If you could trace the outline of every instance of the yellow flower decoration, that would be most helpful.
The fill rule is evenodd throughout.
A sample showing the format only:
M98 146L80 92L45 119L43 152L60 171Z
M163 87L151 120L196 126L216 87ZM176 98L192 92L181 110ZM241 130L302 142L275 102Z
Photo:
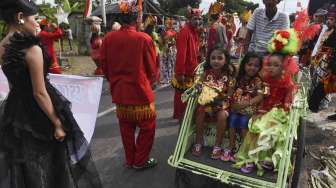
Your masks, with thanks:
M214 101L214 99L218 96L218 92L216 92L216 90L206 85L203 85L201 94L199 95L198 99L198 103L201 105L205 105L210 103Z

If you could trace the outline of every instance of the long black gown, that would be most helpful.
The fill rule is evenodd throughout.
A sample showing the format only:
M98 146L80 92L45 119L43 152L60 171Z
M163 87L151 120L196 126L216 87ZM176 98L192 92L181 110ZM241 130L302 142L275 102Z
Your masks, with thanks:
M34 36L21 33L15 33L10 39L10 43L5 46L5 52L2 58L3 62L2 67L10 85L10 91L6 99L0 106L0 188L98 188L102 187L99 176L91 158L88 144L76 122L71 111L71 103L56 89L51 85L47 77L47 71L50 64L50 59L44 51L44 68L45 86L53 104L55 110L63 125L67 135L63 142L58 142L54 137L54 133L53 124L39 106L33 95L32 84L27 66L25 60L25 50L35 45L39 45L39 40Z

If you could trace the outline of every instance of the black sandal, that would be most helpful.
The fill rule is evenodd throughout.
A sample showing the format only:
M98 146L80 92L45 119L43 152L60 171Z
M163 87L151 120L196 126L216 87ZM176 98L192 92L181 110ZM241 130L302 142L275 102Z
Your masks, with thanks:
M155 167L157 164L158 164L156 159L152 158L151 158L147 160L144 165L140 166L133 166L134 169L139 170L143 170Z

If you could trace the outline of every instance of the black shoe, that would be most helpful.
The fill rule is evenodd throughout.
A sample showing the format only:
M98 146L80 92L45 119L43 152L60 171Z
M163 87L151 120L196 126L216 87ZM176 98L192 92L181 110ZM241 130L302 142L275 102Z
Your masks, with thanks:
M133 168L137 170L143 170L155 167L157 164L158 164L156 159L152 158L151 158L147 160L144 165L140 166L135 166L134 164Z
M329 116L326 118L329 120L335 121L336 119L336 114L334 114Z

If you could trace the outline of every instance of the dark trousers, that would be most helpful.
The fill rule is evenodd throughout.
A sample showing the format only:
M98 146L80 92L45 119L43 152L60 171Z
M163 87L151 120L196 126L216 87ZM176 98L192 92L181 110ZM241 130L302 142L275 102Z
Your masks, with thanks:
M321 103L321 102L326 96L326 95L324 91L324 87L322 83L323 82L319 82L316 86L311 92L311 94L308 99L308 101L309 109L313 112L317 112L319 111L319 107Z

